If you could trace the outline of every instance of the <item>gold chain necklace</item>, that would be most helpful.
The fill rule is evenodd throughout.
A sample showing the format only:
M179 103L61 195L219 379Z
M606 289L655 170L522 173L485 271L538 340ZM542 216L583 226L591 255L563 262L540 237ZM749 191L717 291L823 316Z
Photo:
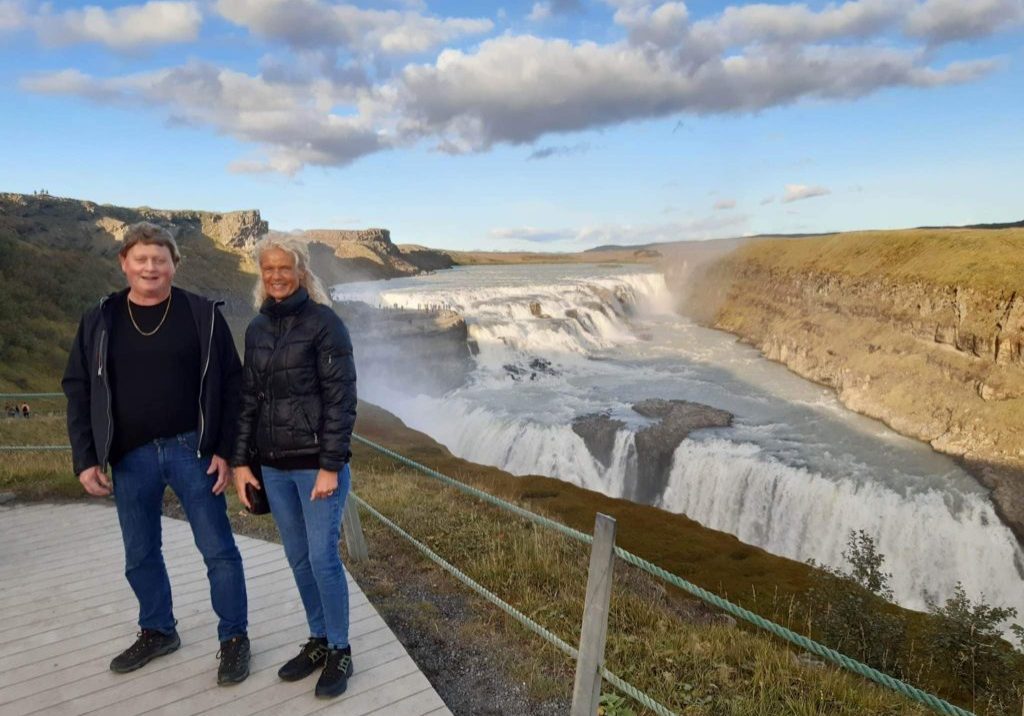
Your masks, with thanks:
M131 302L130 298L126 297L126 299L128 306L128 311L131 322L140 335L147 337L154 335L161 328L169 314L169 310L171 305L171 300L173 293L170 293L168 297L164 314L157 326L152 331L144 332L139 326L132 313Z

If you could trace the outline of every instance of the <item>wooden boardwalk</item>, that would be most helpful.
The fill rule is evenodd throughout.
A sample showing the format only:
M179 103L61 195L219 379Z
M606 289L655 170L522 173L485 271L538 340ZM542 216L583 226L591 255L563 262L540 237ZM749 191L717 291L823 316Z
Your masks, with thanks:
M71 504L0 507L0 714L14 716L30 714L218 714L374 714L395 716L451 713L355 582L349 578L352 646L355 672L343 697L327 701L314 698L315 674L300 682L284 683L275 675L280 664L295 655L308 635L303 610L282 548L277 544L236 535L243 557L248 588L252 656L250 677L242 684L220 688L216 683L216 618L210 606L206 571L186 522L163 518L164 553L170 575L182 648L137 671L119 675L108 671L109 660L135 640L137 604L123 574L123 554L116 514L111 504Z

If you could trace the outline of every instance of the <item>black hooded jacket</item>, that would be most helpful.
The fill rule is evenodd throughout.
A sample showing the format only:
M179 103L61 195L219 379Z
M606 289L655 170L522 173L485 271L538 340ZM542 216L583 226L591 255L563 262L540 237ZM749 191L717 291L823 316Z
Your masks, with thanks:
M108 375L108 348L112 322L109 306L116 293L103 298L98 305L86 312L80 322L62 381L62 387L68 401L67 421L75 475L92 466L107 467L113 435L112 396ZM239 406L241 364L227 323L217 309L223 303L174 287L187 298L198 331L200 350L200 388L197 425L199 452L227 457L231 454ZM119 294L127 294L127 287Z
M339 471L350 458L350 442L356 416L356 374L350 337L342 320L331 307L313 302L305 289L300 287L294 294L279 302L268 298L246 331L242 399L235 447L231 461L232 466L248 465L256 452L262 458L273 460L290 457L318 455L321 469Z

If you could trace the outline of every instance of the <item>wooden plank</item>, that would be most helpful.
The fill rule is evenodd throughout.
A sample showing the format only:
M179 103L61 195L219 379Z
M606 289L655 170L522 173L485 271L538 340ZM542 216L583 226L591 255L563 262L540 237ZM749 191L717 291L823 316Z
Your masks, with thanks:
M281 545L240 536L235 539L243 556L250 607L250 635L253 651L251 676L243 684L226 688L216 686L216 616L210 607L206 570L186 522L163 519L165 552L182 642L181 649L131 674L114 674L108 670L109 660L134 640L137 603L122 574L123 553L115 513L108 505L58 505L34 505L0 509L0 574L13 577L0 594L0 714L132 714L249 713L259 709L300 714L329 713L343 705L345 714L364 714L394 706L397 714L446 713L443 703L347 571L350 594L350 632L356 671L346 695L328 702L313 698L314 676L297 683L282 683L275 674L307 638L305 616ZM75 546L88 548L88 560L68 553Z
M31 684L32 692L1 707L23 714L45 709L48 714L80 714L95 710L108 703L139 695L164 684L173 683L197 673L209 673L217 666L213 658L219 645L216 638L212 636L191 644L183 644L181 649L173 655L156 660L142 669L128 674L116 674L107 669L107 663L97 660L78 666L56 675L60 682L56 687L52 685L53 675L41 676L40 683ZM304 627L305 619L301 609L264 624L264 631L253 630L253 659L257 659L261 653L294 641L296 632Z
M283 683L276 676L276 670L269 673L261 673L253 686L259 690L221 705L216 705L215 711L218 716L244 716L272 706L272 711L280 716L296 716L313 712L325 702L315 698L314 691L318 673L298 682ZM392 663L407 657L400 643L393 639L372 649L360 650L353 642L353 662L355 671L349 681L348 690L338 699L345 699L369 689L374 689L386 682ZM207 711L211 708L204 702Z

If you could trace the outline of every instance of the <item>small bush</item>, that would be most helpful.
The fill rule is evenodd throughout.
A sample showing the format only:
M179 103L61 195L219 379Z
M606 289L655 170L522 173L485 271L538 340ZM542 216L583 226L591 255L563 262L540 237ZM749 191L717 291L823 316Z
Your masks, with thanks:
M883 571L884 555L878 552L873 539L865 531L851 531L843 556L848 566L848 571L810 563L821 570L815 577L808 595L813 619L812 628L824 643L875 668L891 673L902 673L906 628L904 620L884 610L886 602L892 600L891 575Z
M929 601L929 612L934 617L924 634L925 645L940 658L952 677L970 694L973 700L990 703L1019 703L1021 689L1020 672L1024 656L1017 652L1003 639L1001 627L1005 622L1016 617L1016 609L991 605L985 602L984 595L975 603L967 596L962 584L958 582L951 597L942 605ZM1011 628L1019 636L1024 634L1024 629L1014 624Z

